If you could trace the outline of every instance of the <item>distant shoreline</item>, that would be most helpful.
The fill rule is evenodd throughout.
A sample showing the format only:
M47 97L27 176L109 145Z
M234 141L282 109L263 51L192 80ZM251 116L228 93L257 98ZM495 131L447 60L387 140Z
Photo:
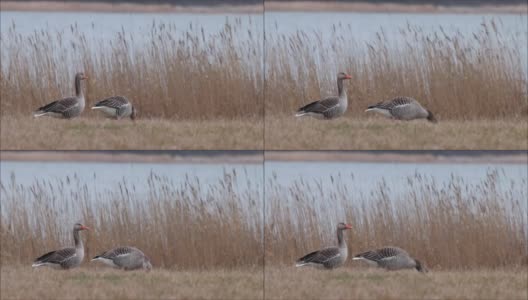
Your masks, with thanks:
M213 14L217 13L252 14L262 13L264 8L260 5L227 5L205 6L182 6L166 4L146 4L124 3L112 4L114 3L96 2L85 3L79 2L71 2L67 3L55 1L45 1L41 2L31 1L26 2L4 1L0 1L0 11L31 11L44 12L42 11L55 12L93 12L128 13L184 13Z
M409 4L387 3L378 4L365 2L344 3L340 2L327 3L322 1L316 2L303 1L288 3L273 1L266 1L265 8L266 11L299 11L312 12L323 11L327 12L331 11L340 12L344 11L349 12L380 13L435 13L440 14L444 13L467 14L492 13L528 14L528 6L524 5L504 5L498 6L490 5L468 6L457 5L447 6L427 4Z
M228 151L224 154L211 156L201 155L177 155L176 151L174 156L164 152L157 154L140 154L136 152L118 151L0 151L0 161L28 161L51 162L55 161L60 162L66 161L81 162L118 163L193 163L220 164L227 163L258 164L262 164L262 156L251 152L247 154L241 154L236 150L237 155L230 155Z
M444 151L419 153L412 151L356 151L352 152L340 151L267 151L265 155L266 161L299 161L350 162L381 163L461 163L472 163L477 164L492 163L524 164L528 163L528 155L522 151L500 155L478 151L476 151L477 155L468 155L466 151L455 153L458 151Z
M528 155L521 151L512 152L505 155L497 155L493 153L477 151L478 155L469 155L465 152L456 153L452 151L428 152L421 153L417 152L379 151L276 151L265 151L265 157L267 161L276 162L351 162L390 163L471 163L479 164L488 163L527 164L528 160ZM186 155L179 155L177 151L172 154L165 152L158 154L140 154L136 152L117 151L0 151L0 161L41 161L46 162L61 161L119 163L205 163L210 164L221 163L262 164L263 158L260 151L252 151L248 152L240 151L227 151L214 155L208 155L203 151L194 156L191 151L186 151Z
M265 6L265 11L276 12L344 12L385 13L454 13L461 14L484 13L528 14L528 7L524 5L505 5L497 6L491 5L469 6L445 6L426 4L403 4L389 3L377 4L365 2L344 3L340 2L327 3L322 1L318 2L310 2L304 1L287 3L274 1L266 1ZM148 4L120 3L116 4L101 2L92 2L88 3L48 1L39 2L33 1L24 2L8 1L0 1L0 11L50 11L63 12L74 11L97 12L136 13L242 13L254 14L262 13L264 9L263 5L227 5L205 6L182 6L166 4Z

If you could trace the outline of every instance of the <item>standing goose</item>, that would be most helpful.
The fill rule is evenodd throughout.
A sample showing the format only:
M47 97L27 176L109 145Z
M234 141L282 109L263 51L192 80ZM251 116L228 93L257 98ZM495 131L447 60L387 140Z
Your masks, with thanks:
M314 117L318 119L333 119L342 116L346 112L348 104L347 96L346 91L343 87L343 80L351 79L351 76L342 72L337 75L338 97L334 96L315 101L307 105L300 108L297 112L295 116L298 117L304 116L306 115Z
M348 248L343 236L343 230L352 229L351 225L343 223L339 223L337 227L337 231L338 247L330 247L310 253L297 260L296 267L306 266L304 265L314 266L320 268L332 269L340 266L346 261L348 254Z
M428 110L421 106L419 102L411 97L397 97L391 100L380 102L376 104L369 106L366 111L373 111L378 112L388 117L400 120L426 119L431 122L436 123L437 121L433 114Z
M91 261L100 261L109 266L116 268L127 270L143 269L150 270L153 268L148 257L141 251L134 247L130 247L126 246L124 247L118 247L103 253L94 257Z
M427 272L426 268L422 265L420 261L411 257L406 251L400 248L396 247L386 247L358 254L353 257L353 260L363 260L372 265L390 270L411 269L415 269L421 272Z
M122 96L116 96L107 98L96 103L96 105L92 107L92 110L98 110L104 113L107 117L112 118L119 119L129 117L133 120L135 120L136 114L136 110L127 98Z
M34 113L34 117L47 116L58 118L63 118L68 119L76 117L81 114L85 107L85 98L82 90L81 81L88 78L82 73L77 73L75 77L75 85L76 97L70 97L54 101L46 105L41 107L36 111Z
M74 224L73 233L75 245L75 248L65 248L47 253L43 255L36 259L32 265L32 267L48 266L57 269L68 269L78 267L81 263L84 257L84 249L82 239L80 238L79 231L84 230L89 230L89 228L79 223Z

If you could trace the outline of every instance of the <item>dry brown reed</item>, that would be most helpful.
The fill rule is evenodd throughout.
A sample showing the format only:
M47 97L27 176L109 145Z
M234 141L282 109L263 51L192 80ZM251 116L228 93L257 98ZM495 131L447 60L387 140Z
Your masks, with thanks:
M33 110L51 101L74 94L73 80L75 72L84 71L89 78L84 86L88 105L93 105L97 101L110 96L121 95L127 96L138 108L140 116L199 120L220 118L227 119L242 118L246 119L263 118L262 85L262 35L255 27L253 22L259 22L256 16L248 20L250 28L239 18L227 20L215 34L205 35L204 29L190 24L189 28L176 28L175 24L153 23L148 35L140 36L126 32L124 28L110 41L95 39L86 35L87 29L72 25L69 31L50 31L40 30L27 37L20 35L14 23L0 39L1 43L2 70L0 75L1 114L31 115Z
M80 220L93 228L93 232L83 233L87 255L92 256L103 250L120 245L134 245L145 251L151 258L155 266L181 269L236 268L261 268L264 258L266 266L292 266L295 259L312 250L335 243L335 223L342 221L350 222L354 228L345 234L351 254L373 248L388 245L400 246L425 263L428 268L453 270L509 267L520 266L528 255L528 209L525 201L528 182L523 181L518 185L508 183L499 171L491 171L486 179L477 184L466 184L463 179L454 177L446 184L437 184L434 179L417 174L408 180L407 188L400 194L388 190L386 184L381 180L377 189L368 194L357 194L350 190L341 176L333 176L331 189L323 188L320 181L312 182L297 180L285 187L272 177L268 178L264 209L260 184L247 180L240 190L235 183L237 175L234 171L228 171L216 185L203 185L198 178L188 178L181 184L175 184L166 178L151 174L147 182L146 195L139 197L138 187L123 181L111 190L91 190L77 178L43 180L28 186L18 185L15 179L1 183L2 219L0 224L1 260L3 264L30 264L33 259L45 251L72 244L71 225ZM356 262L347 261L356 267Z
M236 170L226 171L222 179L211 185L203 185L199 178L186 177L184 183L176 184L169 179L151 173L145 186L140 187L129 183L124 179L114 189L92 190L77 177L60 179L43 179L31 185L18 185L15 178L2 183L2 219L0 229L0 240L2 245L1 260L3 264L22 264L29 265L34 258L48 251L73 244L71 231L74 222L79 221L92 228L91 232L85 232L81 234L85 242L86 255L90 258L102 251L121 245L135 246L143 250L151 259L155 267L186 269L204 269L261 268L263 260L262 225L262 193L258 185L250 180L238 184Z
M320 181L313 183L298 179L289 186L278 185L273 180L266 185L265 266L292 265L296 259L309 252L336 243L335 227L338 222L347 221L354 228L346 233L350 253L354 254L374 248L392 245L402 247L433 269L470 269L519 266L528 253L528 208L526 202L527 183L525 179L519 186L499 187L499 182L507 181L498 170L490 171L486 179L477 184L466 184L462 178L452 177L448 184L439 184L432 178L425 177L419 174L407 179L408 184L401 194L389 190L385 182L381 179L377 189L366 195L360 194L348 189L341 176L332 177L331 189L323 189ZM358 267L362 264L348 260L348 264Z
M338 71L348 72L354 78L345 84L348 91L349 102L353 103L346 114L355 118L369 116L363 111L371 104L403 95L414 97L438 116L440 120L456 120L524 118L528 112L527 81L525 59L526 32L509 33L503 28L500 20L491 19L483 23L479 31L467 36L459 32L447 33L442 26L433 33L425 32L423 28L409 25L401 30L396 42L382 30L377 33L373 42L364 45L353 37L359 29L337 23L329 33L297 31L293 34L274 34L274 24L267 25L266 56L266 92L265 115L291 117L300 106L325 96L336 94L336 75Z

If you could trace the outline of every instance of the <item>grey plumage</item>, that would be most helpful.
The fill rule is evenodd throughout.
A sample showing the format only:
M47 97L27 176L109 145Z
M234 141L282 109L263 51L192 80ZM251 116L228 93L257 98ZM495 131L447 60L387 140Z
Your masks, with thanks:
M98 110L104 113L107 117L112 118L119 119L129 117L134 120L136 116L136 110L129 100L123 96L113 96L115 97L110 97L100 101L91 108L94 110Z
M361 253L354 256L352 260L363 260L372 265L390 270L411 269L415 269L421 272L427 272L426 268L422 264L419 260L413 258L404 250L400 248L396 247L385 247L383 248L377 249Z
M140 250L134 247L124 246L126 247L118 247L102 253L94 257L91 261L100 261L112 267L127 270L144 269L149 270L153 269L151 263L148 257Z
M79 235L79 231L84 230L89 230L89 228L81 224L78 223L74 225L73 233L75 245L75 249L70 247L61 249L54 251L49 252L37 258L32 265L32 267L48 266L53 268L60 269L69 269L77 267L80 265L84 257L84 249L82 240Z
M437 121L433 114L428 110L423 107L419 102L412 98L408 97L397 97L387 101L380 102L376 104L369 106L366 111L373 111L378 112L388 117L400 120L404 120L425 119L432 122L437 122Z
M311 103L299 108L295 116L298 117L305 116L305 115L314 117L318 119L333 119L342 116L346 112L348 104L347 96L346 91L343 87L343 80L351 79L351 76L342 72L337 75L338 96L334 96L325 98Z
M76 96L72 97L69 97L54 101L48 104L37 109L34 113L34 117L47 116L51 116L51 117L68 119L76 117L81 114L85 107L85 100L84 95L82 90L81 81L88 78L82 73L77 73L75 77L75 86Z
M348 248L346 243L343 237L343 230L351 229L351 226L347 224L343 223L339 223L337 227L337 231L338 247L328 247L321 250L315 251L308 254L302 257L296 261L296 267L307 266L313 266L328 269L332 269L340 266L346 261L348 254Z

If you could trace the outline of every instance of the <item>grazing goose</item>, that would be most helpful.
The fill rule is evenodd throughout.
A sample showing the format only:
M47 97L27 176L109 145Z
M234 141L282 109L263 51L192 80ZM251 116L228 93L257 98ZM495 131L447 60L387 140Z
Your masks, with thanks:
M366 111L373 111L378 112L388 117L401 120L426 119L431 122L436 123L437 121L431 112L420 105L415 99L408 97L398 97L391 100L380 102L376 104L369 106Z
M134 247L130 247L126 246L124 247L118 247L103 253L94 257L91 261L100 261L109 266L116 268L127 270L143 269L150 270L153 268L148 257L141 251Z
M346 91L343 87L343 80L351 79L351 76L342 72L337 75L338 96L334 96L315 101L307 105L300 108L297 112L295 116L298 117L304 116L306 115L314 117L318 119L333 119L342 116L346 112L348 104L347 96Z
M390 270L411 269L415 269L421 272L427 272L426 268L422 265L420 261L411 257L406 251L400 248L396 247L386 247L358 254L353 257L353 260L363 260L372 265Z
M296 267L307 266L314 266L320 268L332 269L340 266L346 261L348 254L348 248L343 236L343 230L349 229L353 228L349 225L344 223L339 223L337 227L337 231L338 247L330 247L310 253L297 260Z
M75 86L76 96L62 99L54 101L46 105L41 107L36 111L34 113L34 117L47 116L51 116L51 117L68 119L76 117L81 114L85 107L85 100L84 95L82 90L81 81L88 78L82 73L77 73L75 77Z
M80 238L79 231L84 230L89 230L89 228L81 224L77 223L74 225L73 232L74 240L75 244L75 248L65 248L47 253L43 255L36 259L32 265L32 267L48 266L57 269L69 269L77 267L80 265L84 257L84 249L82 239Z
M96 105L92 107L92 110L98 110L104 113L107 117L112 118L119 119L129 117L133 120L135 120L136 114L136 110L127 98L122 96L116 96L107 98L96 103Z

